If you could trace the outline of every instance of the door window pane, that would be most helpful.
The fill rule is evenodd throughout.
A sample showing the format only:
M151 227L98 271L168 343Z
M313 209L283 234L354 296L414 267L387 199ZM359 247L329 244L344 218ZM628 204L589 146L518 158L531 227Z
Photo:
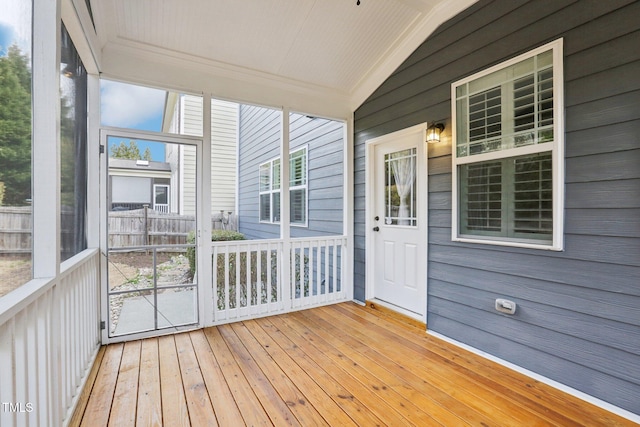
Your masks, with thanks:
M417 157L416 148L385 154L385 186L384 190L385 208L385 225L400 225L417 226L417 208L416 204L417 200L416 181L416 163Z

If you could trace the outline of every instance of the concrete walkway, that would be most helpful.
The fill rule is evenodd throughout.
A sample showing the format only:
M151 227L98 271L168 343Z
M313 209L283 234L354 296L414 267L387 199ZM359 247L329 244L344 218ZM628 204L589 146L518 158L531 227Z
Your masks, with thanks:
M170 327L196 323L198 322L197 292L193 289L176 290L172 289L158 292L157 298L158 312L157 318L158 322L157 330ZM153 293L148 295L126 298L123 302L121 312L113 335L121 335L152 330L156 329L155 325L154 302Z

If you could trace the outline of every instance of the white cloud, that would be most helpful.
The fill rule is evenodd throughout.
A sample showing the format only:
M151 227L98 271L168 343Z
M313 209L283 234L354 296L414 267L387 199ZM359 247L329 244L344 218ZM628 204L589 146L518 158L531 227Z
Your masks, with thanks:
M166 91L105 80L101 80L101 120L103 125L131 128L135 128L140 124L150 119L162 115L164 107Z

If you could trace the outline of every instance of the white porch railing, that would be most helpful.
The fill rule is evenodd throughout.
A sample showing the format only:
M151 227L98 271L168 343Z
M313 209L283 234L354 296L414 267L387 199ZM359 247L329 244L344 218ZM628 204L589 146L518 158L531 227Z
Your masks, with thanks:
M218 324L287 312L339 302L347 300L348 295L344 278L347 236L292 238L288 244L279 239L218 242L212 243L214 324Z
M64 262L58 280L33 280L5 297L0 304L0 403L0 426L26 425L59 426L68 422L77 397L89 372L100 344L99 327L99 251L92 248Z
M153 208L156 212L168 214L169 212L169 204L163 204L155 203Z

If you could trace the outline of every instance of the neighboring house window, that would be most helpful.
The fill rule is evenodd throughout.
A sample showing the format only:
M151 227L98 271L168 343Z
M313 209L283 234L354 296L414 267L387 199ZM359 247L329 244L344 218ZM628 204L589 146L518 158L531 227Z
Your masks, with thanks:
M452 84L454 135L455 147L453 154L453 236L453 240L562 250L564 159L562 39L528 53Z
M291 152L290 157L289 187L290 201L290 223L296 225L306 225L307 219L307 148L304 147L295 151ZM260 165L259 172L259 200L260 222L280 223L280 159L274 159Z
M163 184L154 184L153 188L154 194L153 200L154 204L153 209L158 212L165 213L169 213L170 211L169 197L170 193L170 186Z

